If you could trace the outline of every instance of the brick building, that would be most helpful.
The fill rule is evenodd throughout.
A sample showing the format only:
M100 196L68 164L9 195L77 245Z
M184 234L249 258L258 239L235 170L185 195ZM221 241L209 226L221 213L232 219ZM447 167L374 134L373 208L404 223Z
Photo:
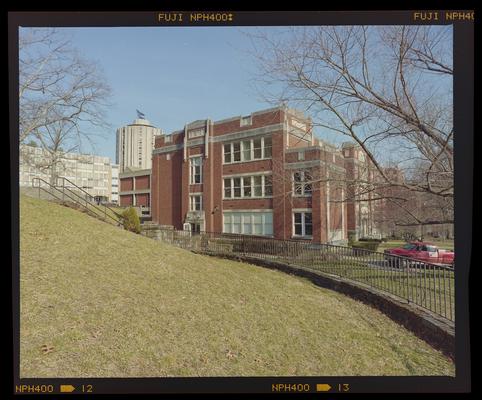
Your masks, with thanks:
M150 217L151 187L151 169L137 170L133 170L126 168L123 172L119 174L120 185L119 204L122 207L127 207L132 206L137 208L140 216Z
M370 218L360 219L357 214L361 208L342 201L345 197L347 188L344 178L366 160L359 159L358 149L347 145L341 150L312 136L312 121L299 111L283 107L255 112L248 116L239 116L218 121L199 120L185 125L184 129L171 134L157 136L152 156L151 195L151 216L154 223L179 229L260 235L266 235L282 239L300 238L320 242L338 242L347 240L348 230L360 232L362 224L369 230Z

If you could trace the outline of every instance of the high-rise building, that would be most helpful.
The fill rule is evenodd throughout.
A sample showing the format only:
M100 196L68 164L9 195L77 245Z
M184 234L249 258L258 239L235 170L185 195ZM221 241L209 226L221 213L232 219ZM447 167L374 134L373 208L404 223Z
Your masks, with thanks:
M113 166L109 157L86 154L59 152L55 175L58 177L64 177L87 192L92 196L104 201L111 201L116 202L113 198L113 169L117 166ZM28 145L20 145L19 182L19 187L31 187L33 178L41 178L50 184L53 174L51 164L51 153L40 147Z
M119 172L122 173L127 170L134 171L138 170L151 169L152 165L152 150L154 149L155 137L162 134L162 130L154 126L146 119L135 119L132 124L118 128L116 132L116 162L119 166Z
M111 183L111 201L114 203L118 203L119 197L119 165L115 164L111 164L111 178L112 176Z

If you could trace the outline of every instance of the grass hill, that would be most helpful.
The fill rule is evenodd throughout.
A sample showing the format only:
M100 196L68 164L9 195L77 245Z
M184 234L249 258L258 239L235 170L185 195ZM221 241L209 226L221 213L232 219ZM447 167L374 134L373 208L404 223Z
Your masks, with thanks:
M21 334L20 377L137 377L204 376L361 375L454 375L454 366L450 360L378 311L340 294L316 286L306 280L248 264L197 255L123 230L95 219L78 211L42 200L21 196L20 211Z

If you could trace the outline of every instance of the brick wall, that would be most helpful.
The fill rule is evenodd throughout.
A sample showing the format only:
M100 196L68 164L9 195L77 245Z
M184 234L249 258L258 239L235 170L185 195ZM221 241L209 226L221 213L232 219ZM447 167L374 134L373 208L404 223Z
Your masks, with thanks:
M120 191L129 191L133 190L133 179L132 177L128 177L126 178L120 178Z

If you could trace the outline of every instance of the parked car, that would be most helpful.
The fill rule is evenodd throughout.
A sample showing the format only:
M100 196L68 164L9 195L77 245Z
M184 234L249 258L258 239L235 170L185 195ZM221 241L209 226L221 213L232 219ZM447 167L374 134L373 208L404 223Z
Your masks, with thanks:
M434 264L452 265L454 264L455 254L453 250L448 250L442 249L431 243L415 241L406 244L399 248L387 249L384 252L386 256L392 255L405 257L416 260Z

